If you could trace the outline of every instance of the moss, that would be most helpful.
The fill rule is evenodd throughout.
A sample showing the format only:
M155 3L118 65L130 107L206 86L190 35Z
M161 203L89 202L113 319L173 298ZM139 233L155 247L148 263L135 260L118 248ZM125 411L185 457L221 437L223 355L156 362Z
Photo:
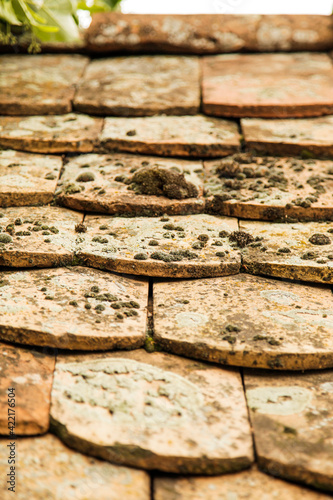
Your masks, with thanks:
M101 237L103 236L96 236L92 238L93 243L94 242L97 242L103 244L108 243L108 239L106 238Z
M86 308L84 309L90 310L92 308L91 304L87 303L86 303L84 307Z
M134 257L135 260L146 260L148 259L148 255L144 253L137 253L139 254L135 254Z
M84 190L84 188L83 186L79 186L72 183L67 185L64 190L65 194L75 194L80 192Z
M167 254L164 252L155 252L151 254L150 257L155 260L158 260L166 262L171 262L172 260L171 256Z
M145 167L135 172L131 180L131 184L134 190L139 194L163 196L172 199L181 199L197 197L199 194L197 187L193 184L188 182L185 178L184 174L171 169L169 169L157 166Z
M12 242L12 237L10 235L6 234L0 234L0 243L2 243L6 244Z
M154 240L150 240L148 244L150 246L157 246L159 245L158 241Z
M22 225L22 221L21 218L17 218L16 220L15 218L14 224L17 225Z
M119 320L122 320L124 318L123 314L122 314L118 312L118 313L115 314L115 318Z
M98 304L95 308L96 311L100 311L100 312L105 310L105 306L102 304Z
M320 233L315 233L309 238L309 242L314 245L327 245L331 244L331 240L327 235Z
M286 254L291 253L291 252L290 248L286 247L282 247L278 249L277 252L281 254ZM255 243L255 245L258 245L258 243ZM260 242L259 245L260 247Z
M237 243L237 247L243 248L254 241L254 237L250 234L244 231L235 231L230 234L229 239L229 240L234 242Z
M69 304L75 307L79 306L78 305L78 304L76 300L73 300L69 301Z
M91 287L91 291L95 293L99 293L100 292L100 288L97 286L95 285Z
M241 330L238 326L231 324L227 324L225 328L226 331L229 332L239 332Z
M75 228L75 232L78 233L86 233L87 231L87 226L83 223L79 223L77 224L76 224Z
M201 234L197 237L199 241L206 242L209 240L209 236L206 234Z
M85 173L81 173L76 179L77 182L90 182L95 180L95 176L90 172L83 172Z
M229 335L224 335L222 338L222 340L226 340L228 343L232 344L232 345L236 343L237 340L235 336L233 335L227 334Z

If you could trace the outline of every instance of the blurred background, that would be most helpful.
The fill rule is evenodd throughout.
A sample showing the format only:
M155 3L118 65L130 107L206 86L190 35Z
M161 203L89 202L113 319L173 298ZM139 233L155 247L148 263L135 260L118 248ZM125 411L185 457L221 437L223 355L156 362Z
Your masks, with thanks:
M332 14L332 0L231 0L123 0L121 4L121 10L125 13L175 13L182 14L199 13L246 14L252 13L257 14Z

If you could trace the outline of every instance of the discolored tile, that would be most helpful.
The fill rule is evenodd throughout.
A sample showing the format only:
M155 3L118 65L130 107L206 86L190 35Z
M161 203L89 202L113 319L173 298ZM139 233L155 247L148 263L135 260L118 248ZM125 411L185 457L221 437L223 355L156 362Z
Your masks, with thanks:
M246 51L254 52L261 51L265 52L301 50L332 50L332 23L330 16L316 15L241 15L207 14L203 15L137 14L123 14L119 12L94 14L91 25L86 31L85 36L88 50L94 53L110 53L120 51L136 52L143 51L191 53L200 54ZM229 10L227 6L223 6L223 10Z
M228 365L289 370L321 369L333 366L333 297L330 287L308 286L240 274L235 276L202 280L188 281L158 282L154 283L154 341L163 349L179 355Z
M99 350L136 348L143 345L145 340L146 310L148 298L148 282L144 280L135 280L96 270L79 267L0 273L0 339L31 345L46 346L67 349Z
M276 54L233 54L207 57L203 59L203 109L205 113L219 116L246 117L288 118L326 115L333 112L333 89L331 84L333 75L332 62L328 55L323 53L304 53Z
M69 208L80 210L130 216L136 215L153 216L165 214L182 214L202 212L204 208L203 189L203 164L199 161L193 162L182 160L120 154L106 155L95 155L82 155L69 159L65 167L59 184L58 201Z
M250 233L255 239L253 243L242 250L242 261L245 271L254 274L260 274L296 280L324 283L333 283L333 227L332 223L326 223L310 222L285 224L243 220L239 222L241 231Z
M46 206L47 207L16 207L3 209L0 213L0 265L12 267L44 267L59 266L73 262L76 236L75 226L83 221L83 215L63 208Z
M150 500L150 481L147 473L132 469L113 465L94 458L84 456L66 447L54 435L48 434L42 437L28 438L21 438L16 441L17 461L15 465L17 477L14 496L18 500L25 500L30 497L36 500L84 500L98 496L98 500L118 500L122 498L128 500ZM0 470L9 471L7 445L6 440L0 440ZM2 473L0 485L3 500L10 500L13 496L13 492L6 489L11 485L6 484L7 479L6 475Z
M333 476L332 447L333 433L332 429L333 383L333 371L323 371L306 374L290 374L286 373L277 377L268 372L259 374L250 372L245 374L246 395L250 412L259 467L274 475L309 485L324 490L333 492Z
M85 220L87 227L87 233L82 236L82 242L78 245L77 252L78 257L88 266L132 274L167 277L192 277L221 276L229 274L235 274L239 272L241 262L239 249L231 245L224 237L227 232L237 231L238 227L237 220L232 218L225 218L199 214L197 215L154 218L138 217L134 218L98 216L87 216Z
M245 118L241 120L241 126L245 141L246 146L257 151L262 151L274 154L301 155L305 157L310 157L314 155L325 156L333 154L333 115L321 117L289 120L284 120Z
M269 500L281 498L291 500L298 500L301 498L305 500L327 500L331 497L323 493L316 492L300 486L288 483L279 479L271 477L259 471L255 467L249 470L213 478L193 477L157 477L154 481L154 500L239 500L243 499L252 500Z
M49 349L48 353L11 346L0 343L0 391L1 395L0 406L0 434L8 436L9 440L18 435L30 435L44 433L49 429L49 416L53 375L55 364L55 357ZM0 280L0 287L3 286ZM1 450L5 449L0 445Z
M55 190L62 165L62 161L60 157L31 154L22 153L10 150L0 150L0 207L34 205L41 205L46 204L52 201Z
M0 55L1 74L0 79L0 114L9 115L63 114L71 111L75 88L89 60L85 57L78 55L11 55Z
M205 181L206 211L222 215L263 220L333 220L333 161L301 160L293 158L261 157L256 157L249 154L239 154L224 159L205 162Z
M101 140L102 145L105 149L139 153L169 156L189 156L194 158L226 156L240 150L240 136L237 123L226 120L211 118L200 115L194 116L160 116L129 118L106 118Z
M200 103L199 67L198 59L194 57L174 56L138 56L136 57L123 57L95 60L90 63L78 88L74 101L74 108L81 112L102 115L135 116L148 116L156 114L173 114L178 115L195 114L199 111Z
M69 153L76 152L85 153L92 152L102 129L103 119L78 114L71 113L63 115L20 117L16 117L0 116L0 145L7 148L12 148L18 150L42 153Z
M212 366L160 353L149 354L142 350L100 355L58 356L52 395L51 416L52 428L66 443L82 452L103 458L112 462L147 469L155 469L169 472L198 473L209 475L247 468L253 460L250 430L240 374L235 371L222 370Z

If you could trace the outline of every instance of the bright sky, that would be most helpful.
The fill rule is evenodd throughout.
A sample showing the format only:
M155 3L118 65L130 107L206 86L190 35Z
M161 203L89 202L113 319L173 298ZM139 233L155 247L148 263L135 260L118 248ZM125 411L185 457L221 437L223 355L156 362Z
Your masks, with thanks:
M180 14L201 13L250 14L248 13L261 14L332 14L333 0L123 0L121 10L125 13L176 13Z

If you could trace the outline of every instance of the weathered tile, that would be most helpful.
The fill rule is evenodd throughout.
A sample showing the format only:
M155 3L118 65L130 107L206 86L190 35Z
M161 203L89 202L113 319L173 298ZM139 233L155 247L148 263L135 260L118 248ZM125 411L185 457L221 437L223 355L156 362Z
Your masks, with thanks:
M189 156L194 158L226 156L240 150L240 135L238 131L238 125L234 122L226 120L207 117L200 115L192 116L160 116L128 118L106 118L104 128L101 137L102 146L107 149L121 151L168 156Z
M242 262L245 270L253 274L260 274L297 280L321 283L333 283L333 223L322 223L310 222L285 224L243 220L239 222L241 231L248 232L255 238L254 242L242 250Z
M246 395L250 412L259 467L274 475L310 485L323 490L333 491L333 470L332 451L333 429L332 423L333 393L333 371L320 371L307 374L282 374L278 378L270 373L254 374L250 372L245 374Z
M292 484L270 476L259 471L255 467L249 470L212 478L194 477L157 477L154 481L154 500L253 500L271 500L280 498L284 499L293 500L327 500L331 497L323 493L313 491L298 485Z
M12 346L0 343L0 392L2 396L0 403L0 434L5 435L10 439L12 435L31 435L46 432L49 426L49 416L53 375L55 364L55 356L49 353ZM14 407L10 406L8 401L16 403Z
M170 159L122 154L104 155L92 154L94 155L82 155L69 159L65 167L59 184L58 201L69 208L118 215L134 215L153 216L165 214L185 214L202 212L204 208L203 189L203 165L201 161L192 162L178 159Z
M273 120L275 119L245 118L241 120L241 126L245 141L247 147L260 151L268 152L274 154L300 155L304 157L310 157L314 155L323 156L329 156L333 155L333 115L320 117L301 119Z
M142 217L130 218L99 216L87 216L85 222L88 232L82 236L82 241L78 246L77 253L79 258L89 266L132 274L167 277L192 277L221 276L229 274L238 274L240 267L240 251L232 246L226 238L221 239L220 234L224 237L227 232L238 231L237 219L210 216L198 214L199 215L152 218Z
M154 282L154 341L163 349L179 355L228 365L289 370L321 369L333 366L333 316L332 309L333 299L330 287L307 286L240 274L236 276L190 281Z
M34 205L41 205L46 204L52 201L55 190L62 165L62 159L59 157L22 153L11 150L0 150L0 207Z
M199 66L198 59L194 57L172 56L138 56L136 57L123 57L95 60L89 64L83 79L79 85L74 101L74 106L77 111L101 115L141 116L167 113L179 115L198 113L200 103Z
M247 154L239 154L224 159L205 162L205 180L206 210L210 213L253 219L266 220L333 220L333 161L301 160L293 158L257 157Z
M174 52L204 54L224 52L236 52L240 50L257 51L328 50L333 48L332 37L332 21L330 16L314 15L225 15L221 14L203 15L161 15L106 13L94 15L92 23L86 32L87 49L92 52L103 53L110 53L124 50L132 52L141 51Z
M333 75L332 62L328 55L323 53L303 53L286 54L241 54L214 56L203 58L203 110L208 114L221 116L283 118L317 116L333 113L333 89L331 84Z
M125 349L141 347L145 342L146 310L148 298L148 282L144 280L136 280L81 267L0 273L0 339L31 345L55 347L65 349L102 350L120 348Z
M10 500L14 497L18 500L25 500L30 497L36 500L85 500L89 498L97 498L101 500L146 500L150 500L150 482L148 474L145 472L110 464L94 458L84 456L68 448L57 438L50 434L41 437L29 438L21 438L16 441L17 462L15 466L16 477L15 493L8 490L7 478L6 474L10 472L8 461L8 441L0 440L0 470L5 472L1 475L0 485L2 500Z
M0 59L1 74L0 79L0 114L7 115L17 115L58 114L67 113L71 111L75 88L88 62L88 58L78 55L2 55Z
M14 117L0 116L0 145L4 147L27 151L43 153L70 153L74 152L87 153L93 151L102 128L103 120L101 119L73 113L63 115L20 117Z
M83 221L83 215L63 208L46 206L47 207L21 207L5 208L0 211L0 265L12 267L47 267L64 265L73 262L76 236L75 226Z
M51 418L53 430L69 445L81 451L117 463L148 469L156 469L170 472L199 473L209 475L247 468L253 460L251 438L240 374L200 363L161 353L149 354L141 349L136 351L99 355L58 356L52 393Z

